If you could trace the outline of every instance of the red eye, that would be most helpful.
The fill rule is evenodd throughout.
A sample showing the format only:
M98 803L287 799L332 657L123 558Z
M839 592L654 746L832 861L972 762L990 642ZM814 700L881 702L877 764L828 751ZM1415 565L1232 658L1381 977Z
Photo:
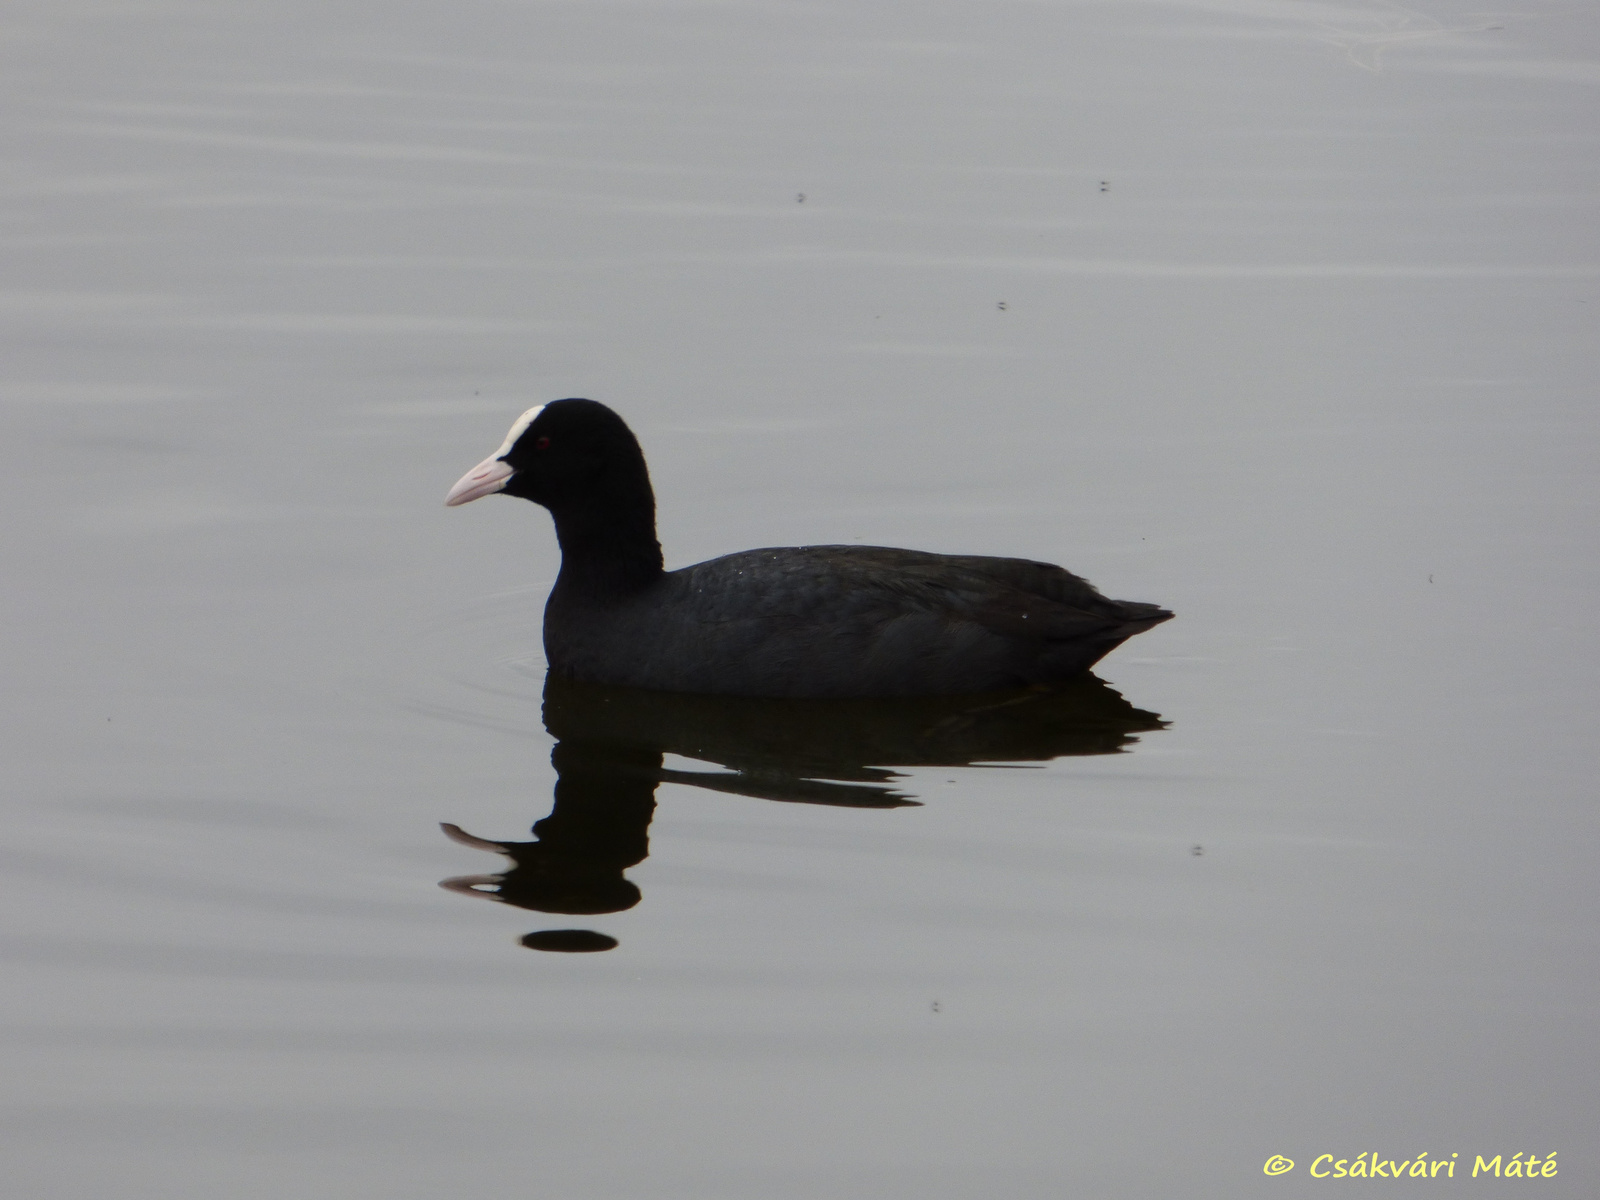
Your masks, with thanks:
M540 436L535 443L536 450L545 450L551 445L551 439L547 436Z

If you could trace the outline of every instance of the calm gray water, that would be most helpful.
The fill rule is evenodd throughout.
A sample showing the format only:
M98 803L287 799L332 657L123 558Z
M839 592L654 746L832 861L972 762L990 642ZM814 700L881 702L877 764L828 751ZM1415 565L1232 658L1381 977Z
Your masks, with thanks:
M1600 15L1544 0L1498 15L1441 2L546 3L13 0L0 27L0 385L6 554L4 1156L8 1193L36 1200L394 1200L475 1193L611 1199L1321 1196L1314 1159L1455 1160L1454 1188L1489 1195L1521 1184L1468 1178L1475 1158L1560 1155L1537 1194L1588 1197L1600 1189L1596 1046L1597 370L1600 366ZM568 705L553 716L563 783L558 814L537 620L558 559L546 514L503 497L447 512L442 495L528 405L570 394L606 400L635 425L652 463L669 566L758 545L853 541L1050 559L1180 617L1118 650L1061 712L798 714L763 707ZM598 954L527 949L523 935L569 928L617 941ZM442 833L528 844L512 865Z

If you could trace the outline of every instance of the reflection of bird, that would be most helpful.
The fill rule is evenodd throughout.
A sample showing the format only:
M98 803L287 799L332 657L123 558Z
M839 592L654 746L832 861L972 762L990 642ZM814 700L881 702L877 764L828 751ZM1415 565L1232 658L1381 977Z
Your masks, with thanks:
M526 412L497 451L453 486L445 502L454 506L499 491L535 501L551 510L562 552L562 567L545 609L544 644L551 671L567 678L674 692L773 697L915 696L977 692L1057 680L1081 673L1123 641L1173 615L1155 605L1107 599L1084 580L1056 566L1019 559L941 555L882 547L826 546L751 550L666 573L655 531L655 504L645 461L633 433L614 412L593 400L565 399Z
M499 842L475 837L454 824L443 824L444 832L457 842L507 855L514 865L505 874L455 877L442 882L450 890L475 893L523 908L562 914L595 914L622 911L637 904L641 893L622 873L648 855L648 829L655 807L654 795L661 761L660 753L633 747L603 746L569 743L558 745L551 756L558 773L554 809L534 826L535 842Z
M863 699L780 699L678 694L575 682L550 673L545 681L544 723L557 742L551 756L557 775L553 811L533 826L534 842L490 841L446 823L443 830L456 842L505 855L511 862L504 874L461 876L442 881L446 888L552 914L599 914L632 908L641 894L623 872L646 858L657 785L666 782L771 800L882 809L918 803L893 787L902 780L889 767L1039 762L1060 756L1118 753L1135 740L1134 732L1161 729L1165 723L1153 713L1137 709L1093 675L1014 691L960 696ZM522 944L547 951L609 949L616 941L588 930L546 930L527 937ZM723 772L664 767L667 753L725 767Z
M1132 705L1090 672L1056 684L1002 692L959 696L839 699L776 699L674 694L573 682L549 673L544 691L544 723L560 743L612 747L613 762L638 761L640 749L717 764L731 773L663 769L661 780L768 799L862 807L894 807L916 802L891 786L898 779L891 767L1043 762L1057 757L1118 753L1136 740L1135 733L1164 728L1161 717Z

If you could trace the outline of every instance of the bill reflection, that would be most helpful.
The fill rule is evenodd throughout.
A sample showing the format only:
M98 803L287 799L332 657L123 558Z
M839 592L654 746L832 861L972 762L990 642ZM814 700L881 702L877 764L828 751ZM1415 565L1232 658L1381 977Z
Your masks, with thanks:
M551 758L557 772L552 811L532 826L533 841L507 842L479 838L448 822L441 828L457 842L504 855L511 865L497 874L460 876L441 881L446 888L549 914L588 916L625 911L638 903L642 893L624 874L648 855L648 833L659 783L668 782L774 801L879 809L917 805L892 767L968 766L1042 762L1059 757L1119 753L1138 740L1136 734L1165 727L1159 715L1136 708L1097 677L1087 674L1061 684L973 696L859 700L786 700L673 694L578 683L548 675L544 694L543 721L556 742ZM614 938L586 929L551 929L528 934L521 943L533 949L574 952L612 949ZM722 768L703 771L665 768L668 753Z

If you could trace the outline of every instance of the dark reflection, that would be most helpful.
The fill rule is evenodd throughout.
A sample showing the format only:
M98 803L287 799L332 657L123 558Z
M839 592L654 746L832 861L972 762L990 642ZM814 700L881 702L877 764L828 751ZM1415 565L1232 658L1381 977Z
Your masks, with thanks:
M520 944L529 948L549 951L574 953L603 951L615 948L619 944L615 938L593 931L577 929L561 929L531 932L520 939Z
M503 854L512 861L504 873L454 877L441 886L545 913L591 915L622 911L639 903L640 891L623 873L646 857L657 784L664 781L770 800L880 809L919 803L896 787L895 766L961 766L1040 762L1065 756L1118 753L1137 740L1134 734L1164 727L1158 715L1134 707L1097 677L1088 674L1062 684L974 696L860 700L783 700L673 694L585 684L547 676L543 712L545 727L558 740L551 757L557 772L553 810L533 825L533 842L492 842L445 823L444 832L459 842ZM589 930L563 929L532 933L522 940L529 948L570 952L607 950L616 940ZM667 752L722 767L721 771L676 770L662 765Z

